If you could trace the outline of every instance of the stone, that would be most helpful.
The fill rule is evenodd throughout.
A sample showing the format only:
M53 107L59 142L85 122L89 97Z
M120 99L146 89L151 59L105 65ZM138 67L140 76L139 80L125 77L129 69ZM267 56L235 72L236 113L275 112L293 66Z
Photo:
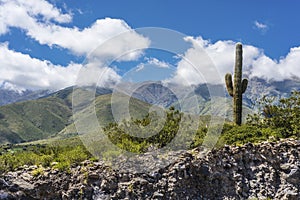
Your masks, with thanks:
M295 185L298 184L300 185L300 170L297 166L297 168L291 169L290 173L287 175L286 180L290 183Z
M152 195L153 199L163 199L164 195L164 194L158 192L154 192L153 197Z
M37 166L27 166L12 172L8 172L0 176L0 199L149 199L249 199L253 198L262 199L270 198L275 199L300 199L299 193L300 183L300 162L299 153L294 149L300 149L300 142L296 140L283 140L276 143L247 144L241 147L235 147L227 146L223 149L215 149L205 155L200 148L187 153L181 152L168 152L169 157L174 159L174 163L149 173L138 173L119 170L106 166L104 161L93 162L85 161L77 166L72 166L69 173L64 173L51 168L46 168L43 176L32 177L32 172ZM144 159L153 159L150 153L147 158L140 157ZM150 163L155 167L156 162ZM135 158L137 162L139 158Z

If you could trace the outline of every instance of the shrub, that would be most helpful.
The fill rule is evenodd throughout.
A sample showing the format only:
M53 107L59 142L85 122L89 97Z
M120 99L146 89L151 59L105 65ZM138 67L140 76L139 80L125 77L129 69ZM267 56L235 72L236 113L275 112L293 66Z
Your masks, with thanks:
M277 99L273 97L263 97L259 102L259 113L254 114L248 116L247 123L259 127L264 128L268 127L277 130L281 130L282 137L294 137L299 138L300 136L300 90L292 92L290 97L285 98Z
M39 167L31 172L32 176L36 177L40 175L43 175L44 173L44 168L40 166Z

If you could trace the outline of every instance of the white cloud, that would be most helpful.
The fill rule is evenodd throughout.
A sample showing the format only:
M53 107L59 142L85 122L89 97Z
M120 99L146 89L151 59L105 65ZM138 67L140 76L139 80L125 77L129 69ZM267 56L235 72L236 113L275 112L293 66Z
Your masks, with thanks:
M145 61L147 62L138 64L135 71L137 72L143 70L146 64L147 65L151 65L151 67L167 68L170 68L171 66L172 65L164 61L158 60L157 58L149 57L151 58L147 57L146 56Z
M111 62L113 58L119 61L126 61L135 60L140 57L143 53L143 49L147 48L150 44L150 40L138 34L127 25L123 20L106 18L98 21L89 29L82 31L82 38L89 39L84 46L86 47L86 50L91 50L91 46L94 51L87 57L90 59L96 57L102 60L105 59L109 59ZM90 33L92 35L89 37ZM78 48L82 48L81 46Z
M266 24L261 22L255 21L254 24L254 28L259 30L262 34L265 34L269 28L270 27Z
M105 87L118 82L121 78L114 70L98 62L96 63L91 62L84 65L80 64L72 63L66 66L56 65L52 64L50 61L33 58L29 55L18 52L8 49L8 43L0 43L0 75L1 73L0 84L4 84L4 86L14 87L14 90L34 89L32 90L41 89L47 89L56 90L75 85L78 80L87 84L97 83L97 85Z
M261 29L266 29L269 27L265 24L261 23L257 21L255 21L254 24L256 27L256 28Z
M20 29L28 36L34 39L41 44L45 45L68 49L76 55L82 55L87 56L87 66L95 65L93 63L100 62L100 64L110 59L114 59L127 61L137 59L142 53L142 49L146 48L150 45L150 41L137 33L128 26L125 21L118 19L105 18L96 20L91 26L81 29L74 27L67 27L62 24L72 22L72 14L66 13L44 0L0 0L0 35L8 33L9 29L13 27ZM81 64L72 63L67 66L54 65L49 61L44 61L33 58L29 55L20 53L9 49L7 44L0 44L0 59L1 71L0 83L13 84L20 88L39 89L60 89L74 84L81 66ZM98 64L99 69L103 75L103 79L97 84L104 85L118 81L119 77L115 71L103 65L99 67L99 63ZM97 48L100 44L102 48ZM111 38L115 39L109 40Z
M115 41L111 41L115 46L106 47L105 51L99 52L106 55L121 56L121 53L125 53L127 50L141 47L145 48L149 46L149 40L136 33L121 19L112 19L110 18L100 19L90 26L81 30L76 27L71 28L62 26L54 23L54 22L65 23L71 22L72 18L71 14L66 14L46 1L42 0L0 0L0 34L6 34L10 27L15 27L24 30L27 35L42 44L50 46L57 46L68 49L72 52L79 55L86 55L110 38L118 35L124 32L131 31L126 35L127 39L123 38ZM128 56L123 58L127 60L134 59L139 56L141 52L137 51L133 54L128 54Z
M145 64L143 63L139 63L141 64L138 64L135 70L137 72L138 72L144 69L145 68Z
M105 59L115 59L119 61L128 61L137 59L142 53L142 49L147 48L150 44L150 40L138 34L124 21L120 19L114 19L108 18L96 20L91 26L81 29L74 27L67 27L63 24L72 22L72 14L66 13L44 0L0 0L0 35L5 34L9 31L10 27L18 28L24 31L27 35L42 44L50 46L56 46L67 49L77 55L88 55L87 71L93 68L88 66L97 66L100 73L103 75L99 85L104 85L110 83L118 82L120 78L116 71L100 63ZM67 66L54 65L49 61L44 61L33 58L29 54L24 54L8 49L8 45L2 43L0 46L0 82L3 82L16 85L21 88L42 89L60 89L74 84L81 66L81 64L72 63ZM188 49L184 54L184 58L178 64L177 70L174 79L181 83L188 82L188 84L211 83L223 83L225 74L233 71L235 55L235 42L231 41L218 41L213 43L200 37L196 38L192 37L187 37L184 39L192 44L192 48ZM243 65L244 75L251 77L257 76L269 79L281 80L295 76L300 77L300 47L291 48L289 53L278 61L270 58L265 55L262 50L250 45L243 45L244 56ZM169 64L154 58L148 58L147 63L155 65L159 67L170 68ZM256 20L254 23L255 28L264 31L268 29L267 25ZM102 48L97 48L100 44ZM191 66L192 62L196 66ZM87 75L86 79L91 78ZM122 37L118 36L122 33Z
M94 60L83 65L77 76L78 77L76 80L76 85L81 87L95 85L102 87L106 87L111 86L115 84L121 80L120 74L119 76L116 71L100 61L96 60Z
M65 87L73 85L77 77L77 74L81 66L82 65L72 63L65 67L58 65L54 65L48 61L43 61L33 58L28 55L13 51L8 49L8 45L2 43L0 46L0 75L1 73L0 82L2 83L4 82L12 84L19 88L34 89L51 89L55 90L64 88Z
M171 67L170 64L164 61L161 61L156 58L147 58L146 61L147 59L147 63L153 65L157 67L165 68L169 68Z
M210 83L224 83L224 77L227 72L233 73L234 69L235 55L235 42L231 41L218 41L213 43L200 37L196 38L191 37L187 37L186 40L192 43L192 48L188 49L183 56L186 59L183 59L178 63L177 70L174 81L181 83L185 79L189 84ZM279 61L273 60L265 55L262 49L249 45L243 45L243 71L244 77L258 77L267 79L280 80L288 79L294 76L300 77L300 47L292 48L286 57L281 58ZM195 64L196 67L192 66L191 63Z
M300 77L300 47L294 47L296 48L291 48L289 53L288 53L286 57L282 58L278 61L277 60L273 60L265 55L261 55L258 59L253 61L253 67L251 70L251 76L254 77L254 76L261 77L267 79L281 80L288 79L294 76L299 77Z
M38 17L41 22L41 20L45 23L49 23L51 20L55 22L62 23L66 23L72 21L72 16L69 14L63 14L59 9L55 7L51 4L44 0L0 0L0 34L3 34L7 32L11 26L16 27L27 29L33 26L38 23Z

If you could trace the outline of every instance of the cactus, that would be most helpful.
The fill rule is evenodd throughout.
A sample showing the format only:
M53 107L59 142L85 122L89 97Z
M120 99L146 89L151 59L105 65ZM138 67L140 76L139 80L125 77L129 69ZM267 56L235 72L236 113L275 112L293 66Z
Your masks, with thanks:
M248 82L247 78L242 80L242 45L243 44L239 43L236 46L236 55L234 77L234 84L232 80L232 75L229 73L225 75L225 79L227 90L229 94L229 95L233 97L233 117L234 121L237 125L241 125L242 119L242 95L245 91L247 87Z

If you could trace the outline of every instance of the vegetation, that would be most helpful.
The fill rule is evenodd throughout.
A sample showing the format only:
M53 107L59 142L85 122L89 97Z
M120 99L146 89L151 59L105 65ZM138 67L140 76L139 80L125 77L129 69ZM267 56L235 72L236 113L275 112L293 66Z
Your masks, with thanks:
M73 124L71 123L72 119L72 110L71 106L73 88L67 88L57 92L45 98L12 104L0 107L0 144L11 143L16 143L27 142L44 139L47 139L58 136L65 138L66 136L75 135L77 134ZM106 125L113 121L113 118L111 108L111 94L105 94L96 97L95 102L97 116L101 125ZM132 98L130 101L130 111L133 116L139 118L146 115L150 105L137 99ZM86 109L81 112L82 116L90 115L90 109Z
M2 116L0 119L0 130L1 134L0 139L0 143L17 143L21 142L37 140L47 138L54 135L61 130L68 124L68 120L72 113L71 108L68 107L63 100L56 97L47 98L12 104L0 107L0 112Z
M69 169L72 164L78 164L83 161L88 159L92 159L92 157L88 151L84 147L79 138L72 138L61 141L59 141L46 145L9 145L9 148L5 147L1 147L0 162L0 172L11 171L16 169L21 166L28 165L35 165L40 167L33 171L33 175L38 175L42 173L44 167L51 167L55 169L66 171Z
M200 118L183 114L171 107L170 109L165 111L166 120L162 120L159 116L154 113L150 113L142 118L128 120L119 124L115 123L110 123L105 129L105 133L112 143L113 143L122 150L137 153L147 152L151 148L163 148L175 138L176 134L182 135L176 143L185 147L192 148L196 147L202 144L209 128L215 128L214 125L206 127L210 120L210 116L201 116ZM278 99L267 97L262 98L259 104L259 108L256 114L249 115L246 123L239 126L231 122L226 122L218 141L216 147L221 147L225 145L241 145L249 142L253 143L257 143L268 140L271 141L277 141L281 138L292 137L298 139L300 138L300 92L294 91L290 97ZM35 165L39 167L31 173L32 175L37 176L43 173L45 167L50 167L59 170L68 171L71 165L78 164L87 159L96 160L85 148L78 136L58 140L54 140L50 143L42 145L36 144L5 145L0 148L0 172L14 170L23 165ZM190 141L185 139L192 136L188 128L194 124L196 119L200 121L198 129ZM106 154L115 154L119 155L120 152L106 152ZM152 124L153 130L148 129L148 124ZM137 135L126 134L133 131ZM151 131L158 134L148 134ZM179 133L180 128L183 130ZM185 124L178 124L183 122ZM139 131L136 131L137 127Z
M160 148L165 146L170 143L172 139L176 136L179 128L179 123L183 114L178 112L180 111L174 109L172 106L166 113L166 120L164 124L161 124L161 120L153 113L148 114L145 118L132 120L119 125L116 123L111 123L105 128L105 132L108 137L112 143L116 145L120 148L127 151L138 153L146 152L148 147L153 146ZM149 130L147 127L151 122L156 124L151 126L154 128L150 132L159 133L149 137L148 138ZM139 137L133 136L128 134L126 130L130 130L133 132L139 132Z
M221 137L219 139L218 146L221 146L225 144L232 145L241 145L249 142L254 143L265 141L277 141L282 138L291 138L300 139L300 92L297 91L292 92L290 97L285 98L277 99L273 97L263 97L259 102L259 108L256 114L248 115L247 123L240 126L236 126L232 124L225 124Z
M300 90L292 92L290 97L285 98L277 99L273 97L263 97L261 101L259 102L260 112L253 115L248 115L248 124L253 125L259 128L268 128L278 132L284 137L290 137L299 138L300 136Z
M233 97L233 117L234 121L237 125L241 125L242 121L242 95L245 91L247 87L248 82L247 78L242 80L242 44L238 43L236 46L236 59L235 63L234 80L234 84L232 80L232 76L230 73L226 74L225 78L227 90L229 94L229 95Z

